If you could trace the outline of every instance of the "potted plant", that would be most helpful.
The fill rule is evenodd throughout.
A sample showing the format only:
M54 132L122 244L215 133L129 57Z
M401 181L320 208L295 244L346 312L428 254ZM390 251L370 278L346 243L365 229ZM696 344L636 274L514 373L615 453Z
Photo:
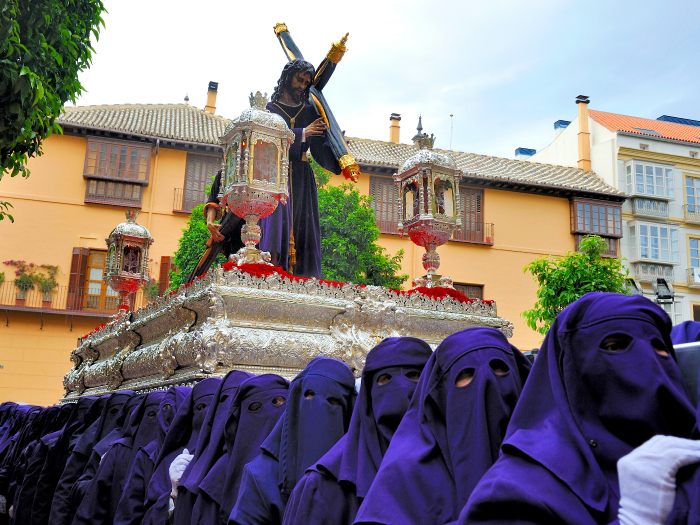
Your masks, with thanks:
M34 280L30 274L24 272L20 272L14 280L15 285L19 291L16 295L16 304L19 306L25 306L26 295L27 291L34 289Z
M152 278L150 278L148 282L141 287L143 291L145 296L149 302L155 301L159 295L159 283Z
M39 290L42 294L42 308L51 308L52 300L52 295L58 284L56 277L59 271L59 266L42 264L40 267L48 272L48 277L38 273L35 278Z

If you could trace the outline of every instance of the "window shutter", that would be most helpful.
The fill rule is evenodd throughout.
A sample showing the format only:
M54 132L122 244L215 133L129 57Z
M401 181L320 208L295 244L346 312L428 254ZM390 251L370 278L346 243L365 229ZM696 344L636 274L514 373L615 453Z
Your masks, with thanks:
M460 197L462 212L462 231L454 234L453 239L475 242L484 242L483 207L483 190L479 189L468 188L460 186Z
M205 190L221 167L222 158L210 155L200 155L188 153L187 160L186 172L183 203L183 211L189 211L199 204L206 202L207 198Z
M159 294L163 294L167 290L169 286L169 271L171 267L171 256L162 256L160 265L159 286Z
M394 182L392 178L384 177L376 177L372 176L370 179L370 194L373 198L373 206L375 213L375 220L381 232L388 233L397 233L398 217L398 207L396 201L396 190Z
M69 277L69 284L67 298L67 309L79 310L82 309L84 293L84 286L88 262L89 252L88 248L73 247L71 266Z

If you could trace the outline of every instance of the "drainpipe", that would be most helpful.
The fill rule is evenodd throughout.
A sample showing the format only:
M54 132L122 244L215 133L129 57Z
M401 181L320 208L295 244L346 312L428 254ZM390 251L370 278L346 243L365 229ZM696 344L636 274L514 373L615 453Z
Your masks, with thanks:
M152 219L153 213L153 208L154 198L156 186L156 177L158 164L159 154L159 145L160 139L156 139L155 156L155 161L150 184L151 190L150 200L149 205L149 214L148 219L147 228L150 233L151 230Z

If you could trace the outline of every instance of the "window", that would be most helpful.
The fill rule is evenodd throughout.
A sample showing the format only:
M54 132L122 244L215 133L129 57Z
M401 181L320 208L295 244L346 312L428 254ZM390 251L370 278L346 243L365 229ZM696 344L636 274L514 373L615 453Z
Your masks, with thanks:
M468 284L460 283L453 283L454 289L458 291L466 296L470 299L483 299L483 285Z
M682 321L682 302L677 299L681 299L677 296L675 302L671 304L665 304L661 305L671 319L674 325L680 324Z
M85 299L84 310L107 311L113 311L117 309L118 305L118 293L110 287L105 284L103 280L105 269L107 251L102 251L90 250L86 275L85 288Z
M618 257L618 238L602 237L607 245L607 249L602 252L602 256L607 257ZM581 242L585 236L584 234L574 234L575 240L575 250L578 251L580 246Z
M692 311L693 321L700 321L700 305L698 304L693 304L692 307Z
M213 178L221 168L222 162L222 157L207 155L203 155L188 153L183 198L182 211L191 211L192 208L207 201L208 197L205 192L205 188L212 183Z
M468 188L460 186L460 192L459 196L462 215L462 231L453 233L453 239L458 240L483 243L483 242L492 243L489 232L488 237L485 241L485 231L483 219L483 210L484 194L483 190L479 189Z
M700 268L699 246L700 242L697 238L690 238L689 241L690 263L690 268Z
M142 186L139 184L135 184L95 179L87 179L85 201L86 202L132 207L141 207Z
M640 144L640 149L645 151L649 149L649 146L646 144Z
M106 141L89 139L85 164L84 178L99 178L131 181L143 184L148 182L151 146L143 144L131 144L126 142Z
M700 206L700 179L686 177L685 181L686 197L687 211L690 213L695 213L700 212L700 209L696 209L696 205Z
M571 201L571 233L594 234L618 238L622 237L621 226L621 203L606 202L587 199L573 198Z
M638 223L629 225L630 239L630 259L641 259L672 263L679 263L678 232L678 228L661 225Z
M628 193L633 194L640 194L659 197L666 197L673 198L673 167L666 165L659 165L642 162L635 160L626 164L626 177Z
M698 152L694 151L690 151L689 154L690 157L693 158L697 158L698 154Z
M373 199L373 206L377 225L382 233L397 233L398 219L398 204L396 198L396 190L394 182L392 178L376 176L370 176L370 194Z

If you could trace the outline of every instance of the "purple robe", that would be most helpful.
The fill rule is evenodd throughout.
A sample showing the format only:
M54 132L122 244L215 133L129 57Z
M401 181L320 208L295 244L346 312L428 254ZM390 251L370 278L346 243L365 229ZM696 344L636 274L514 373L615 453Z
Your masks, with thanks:
M355 400L354 377L347 365L335 359L320 357L312 360L290 385L285 412L261 447L262 453L245 466L236 503L228 519L229 524L246 525L281 524L285 506L291 492L306 470L323 456L347 431Z
M160 403L165 395L164 391L155 391L146 395L132 413L120 439L112 443L101 460L95 476L90 484L73 520L73 525L94 524L112 524L123 490L126 478L131 469L135 455L139 448L146 445L156 438L158 426L157 416Z
M493 328L475 327L452 334L442 341L426 365L408 409L391 441L378 472L358 512L355 523L408 524L442 524L456 519L478 481L496 460L505 431L530 369L531 365L518 349L509 344L503 333Z
M158 455L155 468L146 490L145 511L142 525L161 525L167 521L172 487L169 472L170 465L176 457L182 453L185 448L193 455L196 451L196 446L198 439L199 433L206 417L208 408L213 401L214 396L222 379L217 377L210 377L201 381L194 386L190 399L181 406L170 427Z
M249 379L242 383L226 417L224 433L225 443L225 451L200 484L200 496L197 500L190 517L192 524L225 523L236 501L244 466L256 457L260 452L260 446L270 433L284 412L289 386L288 381L274 374L264 374Z
M421 372L432 353L430 346L422 340L411 337L392 337L383 340L367 354L363 371L360 391L347 434L303 476L294 489L287 504L283 521L283 525L322 524L335 525L352 524L360 504L373 482L391 439L406 411Z
M588 293L565 309L555 320L544 341L532 373L510 422L499 459L476 487L460 517L460 523L561 523L584 525L614 522L617 518L619 503L617 461L653 436L660 434L689 438L697 417L687 397L680 371L676 363L670 336L671 324L669 317L660 307L643 297L604 293ZM626 342L611 344L613 337ZM655 348L667 350L662 356Z
M306 137L306 141L302 142L302 130L319 117L315 107L308 103L303 106L287 106L279 102L266 105L268 110L281 116L294 133L296 139L289 149L290 179L290 198L287 205L280 204L270 216L260 221L262 236L259 246L261 250L280 254L277 265L288 271L288 262L291 219L292 213L296 257L295 276L322 278L321 249L321 235L316 182L314 174L308 161L303 159L309 149L317 162L326 169L335 173L340 173L340 169L324 134ZM293 128L289 115L297 117Z
M166 434L178 410L189 398L192 389L188 387L171 387L165 394L159 406L157 418L158 424L156 439L138 450L134 458L131 469L126 480L123 492L114 517L114 525L137 525L141 523L145 511L144 506L146 495L146 489L154 471L159 449L162 445Z
M178 490L173 519L175 525L189 525L193 508L199 492L199 485L219 458L224 452L224 428L229 409L241 383L254 376L253 374L234 370L226 375L220 385L213 402L208 411L206 419L200 432L194 457L183 474Z
M82 474L90 458L93 446L115 428L121 408L135 392L132 391L118 391L108 396L102 407L102 411L99 417L82 434L75 444L67 461L57 484L53 499L49 516L49 525L70 525L75 511L71 496L73 487Z

